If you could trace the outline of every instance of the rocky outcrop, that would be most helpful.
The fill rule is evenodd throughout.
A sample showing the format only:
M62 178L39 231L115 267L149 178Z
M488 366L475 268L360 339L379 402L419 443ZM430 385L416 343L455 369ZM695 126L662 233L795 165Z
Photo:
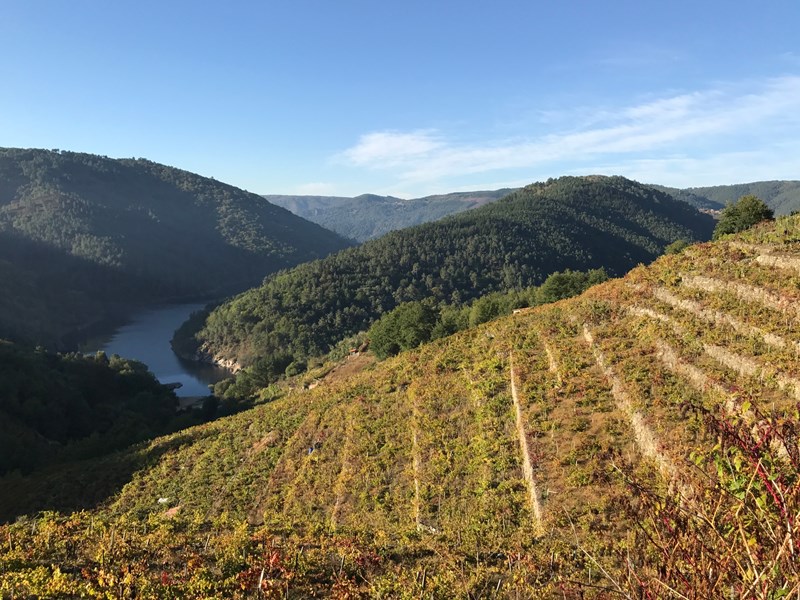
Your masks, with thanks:
M217 353L213 353L207 344L203 343L192 355L186 356L180 356L185 359L207 364L211 364L228 370L235 374L244 368L235 358L229 358Z

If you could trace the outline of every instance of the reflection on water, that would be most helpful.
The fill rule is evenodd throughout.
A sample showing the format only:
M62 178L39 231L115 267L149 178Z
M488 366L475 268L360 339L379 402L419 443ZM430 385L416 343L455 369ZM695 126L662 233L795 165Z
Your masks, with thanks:
M230 372L224 369L181 359L174 354L169 343L175 330L187 319L192 312L202 309L204 305L194 303L163 306L136 314L127 325L120 327L109 334L106 339L85 351L92 353L101 349L109 356L117 354L125 358L138 360L145 363L162 384L180 382L183 386L175 391L178 396L201 396L210 394L208 385L230 376Z

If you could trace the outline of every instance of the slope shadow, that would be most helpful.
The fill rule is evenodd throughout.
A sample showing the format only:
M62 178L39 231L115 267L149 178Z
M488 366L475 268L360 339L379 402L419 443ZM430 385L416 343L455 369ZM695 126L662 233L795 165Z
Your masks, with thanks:
M128 483L132 480L136 472L154 464L164 455L183 446L194 443L213 434L213 428L200 426L160 440L144 442L103 457L70 463L53 465L25 476L11 473L0 479L0 524L13 521L19 517L45 511L56 511L65 513L96 508L110 500Z

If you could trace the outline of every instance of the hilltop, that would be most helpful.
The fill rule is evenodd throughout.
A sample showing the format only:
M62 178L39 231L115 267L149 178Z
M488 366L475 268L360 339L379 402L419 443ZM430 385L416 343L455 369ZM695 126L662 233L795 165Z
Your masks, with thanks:
M319 224L346 237L362 242L379 237L390 231L401 229L440 219L448 215L478 207L508 195L513 190L502 189L490 191L458 192L411 199L365 194L355 197L265 195L266 200L283 207L302 217Z
M375 238L390 231L432 221L495 201L515 190L509 189L490 191L459 192L407 199L369 194L352 197L286 195L264 195L268 200L291 211L300 216L360 242ZM653 188L666 193L701 210L718 211L745 195L755 195L762 199L779 215L785 215L800 209L800 181L761 181L741 184L686 188L685 189L649 184Z
M137 590L143 598L179 594L252 598L258 588L264 595L306 597L772 597L781 590L797 590L800 216L782 219L721 241L695 245L589 290L582 296L507 316L369 367L360 374L303 391L295 389L278 401L136 447L105 460L62 469L48 478L16 481L2 508L7 519L23 512L77 505L70 493L77 485L82 502L103 498L96 481L115 481L104 502L83 505L92 512L30 517L0 530L7 590ZM25 495L44 488L38 504Z
M193 332L184 328L176 343L186 355L196 351L220 361L270 372L287 364L327 352L333 344L366 328L381 315L403 302L429 298L458 304L495 290L515 289L541 283L550 272L567 269L582 270L602 267L615 276L658 256L668 244L680 238L699 241L711 237L713 219L663 193L621 177L566 177L528 186L490 204L434 222L394 232L361 245L271 276L259 287L242 294L214 310Z
M270 203L259 196L211 179L142 159L113 159L95 155L58 151L0 148L0 272L5 276L0 301L0 335L61 347L65 335L105 317L119 315L127 305L184 298L222 297L259 283L267 273L326 255L349 245L343 238Z

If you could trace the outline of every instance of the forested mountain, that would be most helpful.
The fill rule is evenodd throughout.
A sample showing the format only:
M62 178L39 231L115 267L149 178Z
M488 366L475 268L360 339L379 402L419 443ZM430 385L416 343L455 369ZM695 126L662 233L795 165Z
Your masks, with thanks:
M349 378L286 391L284 397L242 413L143 444L104 459L65 466L48 477L2 479L0 509L10 524L0 527L0 593L13 597L54 596L289 598L730 598L763 599L788 598L800 587L799 537L800 493L797 401L800 396L800 217L789 217L722 240L690 247L589 290L580 297L506 316L387 360ZM99 496L105 476L114 474L114 485ZM36 512L58 507L66 513Z
M319 224L346 237L360 242L379 237L387 232L437 220L444 217L486 204L507 195L512 190L503 189L492 191L459 192L406 200L394 197L365 194L353 198L345 197L265 195L269 201L285 208L302 217Z
M763 200L778 215L787 215L794 211L800 210L800 181L791 181L779 180L777 181L764 181L740 184L703 187L696 187L681 189L662 186L653 186L693 205L698 208L720 210L726 205L746 195L754 195Z
M0 149L0 270L7 278L0 294L0 336L11 336L59 346L64 334L79 326L114 313L114 305L160 301L181 297L222 296L254 285L270 272L325 255L348 245L345 239L268 202L258 196L208 178L141 159L112 159L95 155L43 150Z
M659 255L666 245L680 238L708 240L714 225L712 219L662 193L622 177L568 177L528 186L497 202L435 222L394 232L367 243L269 277L262 285L231 300L212 312L192 342L185 327L177 342L185 355L194 347L214 358L265 369L324 352L342 338L367 328L373 321L402 302L428 298L457 304L494 290L512 289L541 283L550 272L567 269L581 270L603 267L611 274L620 274Z
M510 189L491 191L459 192L406 200L392 197L367 194L356 197L304 196L268 195L264 197L300 216L357 241L372 239L390 231L428 222L494 201L510 193ZM742 184L680 189L658 185L651 186L699 209L717 210L745 195L754 195L766 201L776 214L783 215L800 209L800 181L766 181Z

